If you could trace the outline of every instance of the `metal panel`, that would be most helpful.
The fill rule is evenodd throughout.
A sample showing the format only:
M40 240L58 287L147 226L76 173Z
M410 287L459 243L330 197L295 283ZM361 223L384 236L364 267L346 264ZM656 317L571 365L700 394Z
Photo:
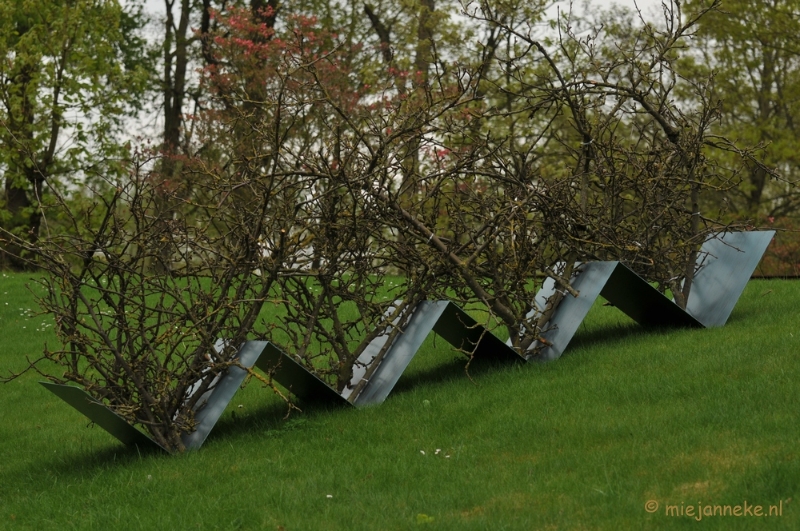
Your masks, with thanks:
M619 262L604 285L600 295L638 323L645 326L669 326L702 327L701 323L677 305L654 287L623 264Z
M366 375L373 365L383 349L388 348L384 355L384 360L390 349L396 347L402 347L407 340L402 337L405 333L401 332L401 337L394 337L395 345L387 347L386 346L393 328L398 326L401 321L405 321L406 315L400 314L391 324L386 326L381 335L372 340L365 348L359 356L353 370L351 379L348 385L344 389L341 394L345 399L349 399L351 395L355 390L365 379ZM406 314L410 314L406 323L406 328L413 318L414 313L419 307L419 305L412 307L407 307L403 310ZM387 318L395 312L397 307L401 305L402 301L398 300L390 307L386 311L384 315ZM370 379L377 383L376 376L374 373ZM362 394L367 386L365 384L358 394Z
M41 381L40 384L73 407L103 429L126 445L134 445L144 448L164 448L134 427L106 406L92 398L87 392L77 387Z
M706 241L701 250L701 266L695 277L686 310L683 310L623 264L616 262L593 262L579 266L581 271L570 283L581 295L577 298L566 296L548 323L549 329L541 334L553 344L541 350L536 360L551 360L559 358L599 294L641 325L649 326L668 326L709 327L724 325L773 236L775 231L724 233ZM536 298L537 309L543 309L547 299L555 293L555 282L548 278Z
M77 387L55 384L47 382L39 382L45 387L82 413L99 426L127 445L135 444L141 446L153 446L164 449L106 406L95 400L83 390ZM196 449L201 446L247 375L247 371L238 367L231 367L219 375L212 384L212 388L203 395L195 408L196 428L194 432L183 435L181 439L187 449ZM246 342L237 354L240 364L249 368L253 366L263 349L262 342Z
M354 402L359 407L381 403L385 400L416 353L450 303L446 301L423 301L414 308L413 313L406 326L390 348L368 382Z
M435 332L456 348L468 352L475 350L475 356L517 360L523 359L454 303L444 300L438 301L424 301L417 305L407 325L386 354L355 402L358 407L382 403L391 391L431 331Z
M776 231L764 231L740 232L723 233L706 241L701 249L701 266L695 275L687 304L687 311L707 327L717 327L725 324L751 276L757 266L773 237Z
M314 402L328 402L338 404L348 404L350 403L326 383L313 374L290 356L279 349L270 342L257 342L265 345L261 355L256 363L256 367L266 373L271 374L272 378L296 396L304 400Z
M579 266L577 276L573 277L571 284L579 293L578 298L566 295L547 324L542 336L552 344L543 348L535 359L542 361L554 360L561 356L599 295L603 297L637 322L646 326L686 326L701 327L700 323L626 266L618 261L585 263ZM543 310L547 299L555 293L555 282L548 278L535 298L538 311Z
M480 324L455 303L448 303L432 330L456 348L468 353L473 352L476 358L504 359L510 361L526 360L506 343L497 338L493 333Z
M579 266L579 272L571 281L571 286L579 292L579 297L574 297L567 294L558 306L541 335L552 344L545 347L533 359L540 361L548 361L557 359L562 355L581 323L586 316L619 262L605 262L590 262ZM548 298L554 294L556 289L555 282L548 278L537 295L535 301L538 311L543 310Z
M186 449L197 449L202 445L248 374L246 370L236 366L232 366L218 377L211 387L198 402L195 411L196 428L194 432L183 435L181 439ZM260 341L247 341L242 346L236 356L241 365L248 368L252 368L266 346L266 342Z

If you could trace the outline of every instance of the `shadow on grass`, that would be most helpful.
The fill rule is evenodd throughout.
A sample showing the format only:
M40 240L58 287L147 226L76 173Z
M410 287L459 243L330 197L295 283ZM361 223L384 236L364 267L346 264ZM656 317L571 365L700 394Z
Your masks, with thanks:
M392 391L392 395L405 393L415 388L439 384L461 378L471 377L475 379L498 370L502 370L514 365L525 363L522 361L510 363L499 359L483 358L477 358L470 364L467 375L466 369L467 361L465 357L454 357L431 368L423 370L413 370L409 371L401 377ZM676 329L664 328L651 328L643 327L631 321L629 324L578 331L566 351L565 355L578 348L591 348L597 345L611 345L624 341L629 338L644 335L658 333L667 333Z
M576 332L563 355L567 355L573 350L577 348L590 348L597 345L610 346L624 341L632 337L675 330L675 328L653 327L645 327L632 321L628 323L589 329L582 327Z
M345 405L340 403L334 404L315 402L297 402L300 412L290 410L286 404L279 402L252 408L245 412L241 413L234 409L230 415L224 415L219 421L209 436L207 443L215 440L255 433L265 437L275 437L296 429L303 421L297 421L301 416L305 419L335 411L346 409ZM272 393L270 389L264 389L264 393Z
M341 403L299 402L302 413L294 412L287 418L288 406L280 400L239 411L231 404L212 430L206 443L225 441L254 433L264 437L279 437L290 431L302 429L302 425L317 416L347 408ZM467 361L465 357L452 356L450 360L431 367L410 371L401 377L392 391L392 395L406 393L412 390L460 379L468 381L468 377L475 379L499 370L503 370L521 362L511 363L499 359L483 358L474 359L466 372ZM51 459L48 468L57 473L70 474L89 474L98 469L111 466L121 466L168 455L159 450L145 449L117 444L111 447L96 450L83 448L68 455L63 454ZM609 347L636 336L671 333L675 328L647 328L632 322L626 324L578 330L565 353L567 355L579 348L589 349L601 345ZM270 389L264 389L263 393L271 393Z
M439 384L457 379L468 381L468 377L476 379L485 374L508 367L520 362L510 362L492 359L477 358L473 360L466 373L467 358L455 358L423 371L416 371L402 375L389 396L408 392L415 388Z
M733 323L740 324L748 322L751 323L761 317L763 313L754 308L744 307L734 309L725 324L726 325Z
M150 461L167 455L162 450L150 447L146 448L141 448L135 445L127 446L116 441L109 435L113 445L102 449L82 448L75 451L65 452L29 464L33 474L41 474L43 469L56 476L66 475L71 478L90 477L96 474L99 470L117 467L125 467L138 462Z
M46 458L41 462L35 463L35 470L41 471L42 465L56 475L90 476L100 469L119 466L123 467L139 462L162 458L175 458L179 456L169 454L157 448L142 448L123 445L108 435L111 446L97 449L93 448L80 448ZM266 437L274 437L297 428L297 419L299 415L295 412L287 419L287 406L282 403L273 403L250 409L245 413L239 413L230 406L209 435L206 444L222 441L228 441L247 434L258 433ZM316 414L324 414L333 409L342 409L340 407L316 403L300 404L303 418ZM187 454L196 451L191 449Z

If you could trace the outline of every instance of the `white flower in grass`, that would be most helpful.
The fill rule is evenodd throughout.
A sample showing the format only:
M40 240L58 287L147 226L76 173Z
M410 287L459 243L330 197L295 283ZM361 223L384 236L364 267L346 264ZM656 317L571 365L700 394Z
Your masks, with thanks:
M329 493L326 497L329 499L331 499L334 497L330 494Z
M424 450L420 450L420 452L422 455L426 455L426 454Z

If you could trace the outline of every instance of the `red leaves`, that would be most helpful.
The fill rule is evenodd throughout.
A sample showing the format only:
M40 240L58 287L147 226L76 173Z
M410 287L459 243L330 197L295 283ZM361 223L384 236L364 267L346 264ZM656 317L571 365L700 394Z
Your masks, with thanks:
M279 32L263 21L269 13L256 17L246 9L232 9L223 14L214 13L220 24L220 30L213 40L218 64L205 69L204 74L215 88L218 97L227 98L233 93L244 90L248 98L269 99L269 90L284 91L290 89L292 99L321 99L320 95L314 96L312 92L321 90L345 112L352 112L362 96L357 77L352 70L353 57L362 47L345 45L337 40L337 34L320 27L316 17L290 15L285 18L286 24Z

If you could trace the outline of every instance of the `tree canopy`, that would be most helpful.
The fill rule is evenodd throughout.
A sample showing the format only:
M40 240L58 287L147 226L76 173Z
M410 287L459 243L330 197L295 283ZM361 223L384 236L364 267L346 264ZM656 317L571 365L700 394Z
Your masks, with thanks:
M0 8L0 140L0 170L3 174L4 190L0 220L2 226L33 241L38 237L41 218L37 202L45 200L48 186L62 191L65 186L78 187L94 178L124 171L118 160L125 155L120 136L126 121L141 104L140 100L148 83L147 58L142 49L144 40L136 35L141 22L137 13L125 11L116 1L81 0L66 2L26 0L22 2L5 2ZM18 268L21 264L18 249L11 246L3 256Z
M736 213L742 216L783 216L795 214L800 200L798 183L797 122L800 117L800 39L799 2L792 0L773 0L757 3L738 0L727 0L700 20L695 38L685 54L689 76L713 76L712 97L719 101L721 119L717 130L737 142L762 147L759 158L763 165L749 164L744 184L725 195ZM695 0L687 3L687 10L693 13L708 3Z

